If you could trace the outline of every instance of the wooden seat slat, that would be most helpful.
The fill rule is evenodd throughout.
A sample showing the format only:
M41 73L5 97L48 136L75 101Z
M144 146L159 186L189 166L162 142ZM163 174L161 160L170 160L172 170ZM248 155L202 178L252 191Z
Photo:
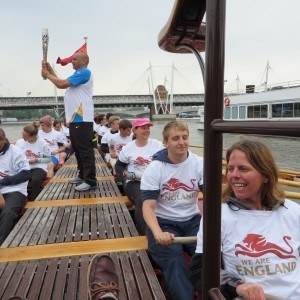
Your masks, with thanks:
M53 259L51 259L47 268L47 273L46 271L43 287L41 290L41 293L39 297L41 299L46 300L50 300L53 289L54 284L52 283L55 283L55 278L57 270L58 264L60 268L58 257Z
M120 225L118 216L116 211L115 206L108 204L111 212L111 218L112 224L114 231L114 233L117 238L119 238L123 237L122 230L121 232L121 227Z
M43 210L36 211L35 217L33 217L31 218L32 222L30 222L30 225L26 226L26 235L18 234L19 237L23 236L23 238L21 242L20 241L19 246L25 246L29 244L32 238L34 239L35 238L35 234L34 233L38 226L39 226L40 222L41 221L45 211L45 207ZM11 246L13 247L14 245L12 244ZM17 240L15 241L17 242ZM17 245L19 244L15 244ZM25 231L25 228L24 229Z
M121 229L124 237L128 237L131 236L129 229L126 222L125 217L122 210L120 205L115 205ZM132 234L132 236L137 236L137 234Z
M127 196L110 196L112 197L92 198L88 198L68 199L70 200L64 199L52 200L36 201L28 202L25 206L26 209L30 209L34 208L43 207L66 206L83 205L98 204L111 203L115 203L122 202L127 204L130 205L131 203Z
M69 206L67 206L64 210L64 215L63 213L62 221L58 229L58 232L56 241L57 243L61 243L64 242L67 228L69 220L70 220L71 211L71 207Z
M44 279L46 272L48 264L48 260L40 260L42 261L38 261L36 270L31 282L29 284L29 288L27 296L27 299L40 299L39 297L44 281Z
M60 264L59 269L56 276L55 285L54 285L51 299L63 299L64 293L64 291L66 284L68 272L69 258L67 257L68 258L64 257L66 258L62 258Z
M78 207L76 206L72 206L71 210L70 217L68 224L66 228L66 231L65 242L69 242L73 241L73 234L75 226L77 211Z
M3 294L8 285L10 280L14 273L18 263L14 262L11 264L7 264L1 276L0 281L0 288L1 286L0 293L0 299L3 299Z
M127 295L123 276L122 269L123 269L121 265L120 257L119 257L118 253L109 253L111 254L106 253L113 259L115 265L116 271L117 275L118 273L119 285L120 290L119 293L119 299L126 299L127 297Z
M76 297L77 292L78 288L78 283L79 277L78 279L79 271L79 258L78 256L74 256L71 261L70 263L70 267L69 282L67 286L67 288L65 298L67 300L75 299Z
M87 255L86 255L82 257L81 258L80 272L79 279L80 279L79 284L79 293L77 299L80 300L86 300L88 299L88 295L87 290L88 292L87 275L89 265L90 257Z
M99 207L97 207L97 226L99 234L99 239L105 239L106 237L105 219L104 215L103 206Z
M65 208L64 207L60 207L58 208L58 212L57 214L49 235L47 241L48 244L52 244L56 242L57 237L59 229L61 226L61 222L63 218L65 212Z
M125 287L128 292L128 298L131 299L140 299L137 288L135 282L135 280L131 265L128 260L127 257L126 253L120 253L121 264L122 266L122 273L127 276L122 277L124 278Z
M165 297L158 282L158 280L156 276L148 276L147 279L150 286L150 290L153 296L153 298L158 297L157 299L165 299ZM153 268L149 259L147 255L146 251L138 251L139 256L141 260L141 263L146 274L150 274L153 272Z
M35 225L31 225L39 219L39 211L37 210L38 211L34 211L22 226L18 230L14 228L13 230L15 234L15 238L11 239L10 247L15 247L20 245L24 239L26 239L28 243L33 234L32 230L30 230L32 226L33 229Z
M89 240L90 226L90 222L89 224L90 218L90 207L84 206L83 207L84 212L83 219L83 230L82 240L85 241Z
M83 207L81 206L79 206L77 211L75 227L74 236L74 241L80 241L81 239L82 228L83 212Z
M48 182L54 182L63 183L67 182L71 179L73 179L69 177L65 178L59 177L54 177ZM101 181L102 180L114 180L114 176L100 176L102 177L97 177L97 180Z
M16 295L22 295L27 293L29 289L29 284L32 280L34 276L34 271L37 267L38 263L38 261L29 261L26 269L23 276L22 281L21 281L16 293Z
M46 244L48 240L48 236L50 235L53 224L55 223L56 217L58 213L58 208L54 207L55 208L48 208L50 209L50 213L48 216L47 222L45 224L44 228L42 228L41 232L36 232L36 234L40 236L40 237L37 244L40 245Z
M123 214L125 218L127 225L128 223L128 228L132 236L137 236L139 235L135 226L133 222L130 222L130 220L132 220L131 216L127 208L126 210L123 209L121 210L123 210Z
M11 297L12 295L16 295L17 289L21 281L23 275L26 269L28 262L24 261L26 262L22 262L17 265L13 274L11 278L1 299L7 299Z
M138 236L136 237L120 238L100 240L74 242L66 243L60 243L30 246L10 248L0 248L0 262L22 261L26 260L50 258L59 257L63 257L73 255L77 255L94 254L108 252L112 252L136 250L147 249L148 246L146 236Z
M103 209L105 224L105 229L107 236L109 239L113 239L115 237L114 232L112 226L111 217L108 205L106 204L103 205Z
M140 292L140 298L143 299L151 299L151 294L149 289L147 288L148 284L146 281L146 277L144 276L145 272L141 265L139 255L138 257L137 253L130 252L129 256L133 271L133 275L137 284L139 292Z
M97 206L95 205L91 205L91 219L90 223L91 229L90 227L91 240L97 239L98 238L97 233Z
M61 169L64 168L76 168L77 170L77 165L76 163L74 164L64 164ZM96 163L96 167L105 167L106 165L107 164L103 162L101 163Z

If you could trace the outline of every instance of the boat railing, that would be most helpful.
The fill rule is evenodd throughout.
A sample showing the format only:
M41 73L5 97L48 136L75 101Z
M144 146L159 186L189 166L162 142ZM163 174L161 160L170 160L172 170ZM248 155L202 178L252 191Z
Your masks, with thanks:
M252 88L252 93L259 93L269 91L274 91L278 90L287 89L291 88L300 87L300 82L299 80L297 81L290 81L278 83L271 84L265 85L267 84L258 85L254 85L253 90ZM240 95L247 94L247 86L240 88L237 90L227 90L225 93L224 91L224 95L229 96Z

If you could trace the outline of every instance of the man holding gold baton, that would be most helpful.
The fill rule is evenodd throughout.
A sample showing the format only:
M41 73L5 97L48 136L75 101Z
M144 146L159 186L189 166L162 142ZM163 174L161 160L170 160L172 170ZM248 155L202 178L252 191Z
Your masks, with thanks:
M78 165L78 176L77 176L68 182L74 184L81 183L74 188L78 191L85 191L97 188L95 165L95 159L92 140L93 140L93 125L94 107L92 99L93 87L93 77L90 70L87 67L89 62L89 58L87 54L83 52L78 52L73 55L72 60L73 69L75 70L74 74L66 79L61 79L57 77L49 63L45 61L42 62L42 70L41 74L43 78L49 79L58 89L67 89L64 100L66 120L69 125L71 142L74 149Z

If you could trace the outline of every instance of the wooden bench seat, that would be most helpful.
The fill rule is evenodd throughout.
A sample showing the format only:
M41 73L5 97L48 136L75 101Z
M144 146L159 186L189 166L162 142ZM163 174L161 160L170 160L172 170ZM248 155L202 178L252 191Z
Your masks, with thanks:
M48 299L58 300L65 299L88 300L87 285L87 270L93 254L107 252L115 261L119 282L119 300L132 299L165 299L165 298L146 252L147 244L146 238L139 236L127 207L128 199L122 196L114 180L99 180L97 189L85 192L75 192L75 186L67 183L67 179L76 176L77 169L75 157L71 157L67 162L68 166L64 166L56 173L54 181L48 183L35 201L28 204L28 208L0 248L0 299L7 299L12 296L20 296L29 300ZM109 169L104 165L101 156L96 156L97 176L106 176L111 175Z
M64 206L56 207L45 207L30 209L27 210L2 245L1 248L14 247L32 245L38 245L79 241L84 241L102 239L108 239L139 236L125 203L112 203L110 204L103 204Z
M67 184L69 183L65 181L59 182L52 181L47 184L38 196L35 201L53 200L60 199L67 199L90 198L95 198L115 196L121 196L121 193L116 184L113 180L109 179L110 180L98 180L97 183L98 188L94 190L91 190L83 192L79 192L75 190L76 185L72 184Z
M92 256L87 255L58 258L44 259L19 262L3 263L0 264L0 299L7 299L14 295L25 297L30 300L39 300L37 299L50 300L73 299L84 300L88 299L87 288L87 270ZM165 299L152 267L145 251L142 250L138 251L131 251L111 253L109 254L115 262L120 287L119 299L122 300L128 299L133 300L144 299L142 300L161 299Z

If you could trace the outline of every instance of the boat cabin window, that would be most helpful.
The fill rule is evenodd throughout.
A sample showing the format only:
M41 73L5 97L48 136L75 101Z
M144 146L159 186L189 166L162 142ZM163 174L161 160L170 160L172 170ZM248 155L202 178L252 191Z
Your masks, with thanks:
M225 107L224 114L224 119L230 119L231 117L231 107Z
M248 110L247 114L248 118L267 118L268 116L268 106L266 105L256 105L254 106L248 106Z
M232 119L238 119L238 107L232 107Z
M272 107L272 117L279 117L286 118L299 117L300 115L300 103L285 103L283 104L273 104Z
M300 117L300 103L294 103L294 117Z
M246 106L239 106L239 119L245 119L246 117Z

